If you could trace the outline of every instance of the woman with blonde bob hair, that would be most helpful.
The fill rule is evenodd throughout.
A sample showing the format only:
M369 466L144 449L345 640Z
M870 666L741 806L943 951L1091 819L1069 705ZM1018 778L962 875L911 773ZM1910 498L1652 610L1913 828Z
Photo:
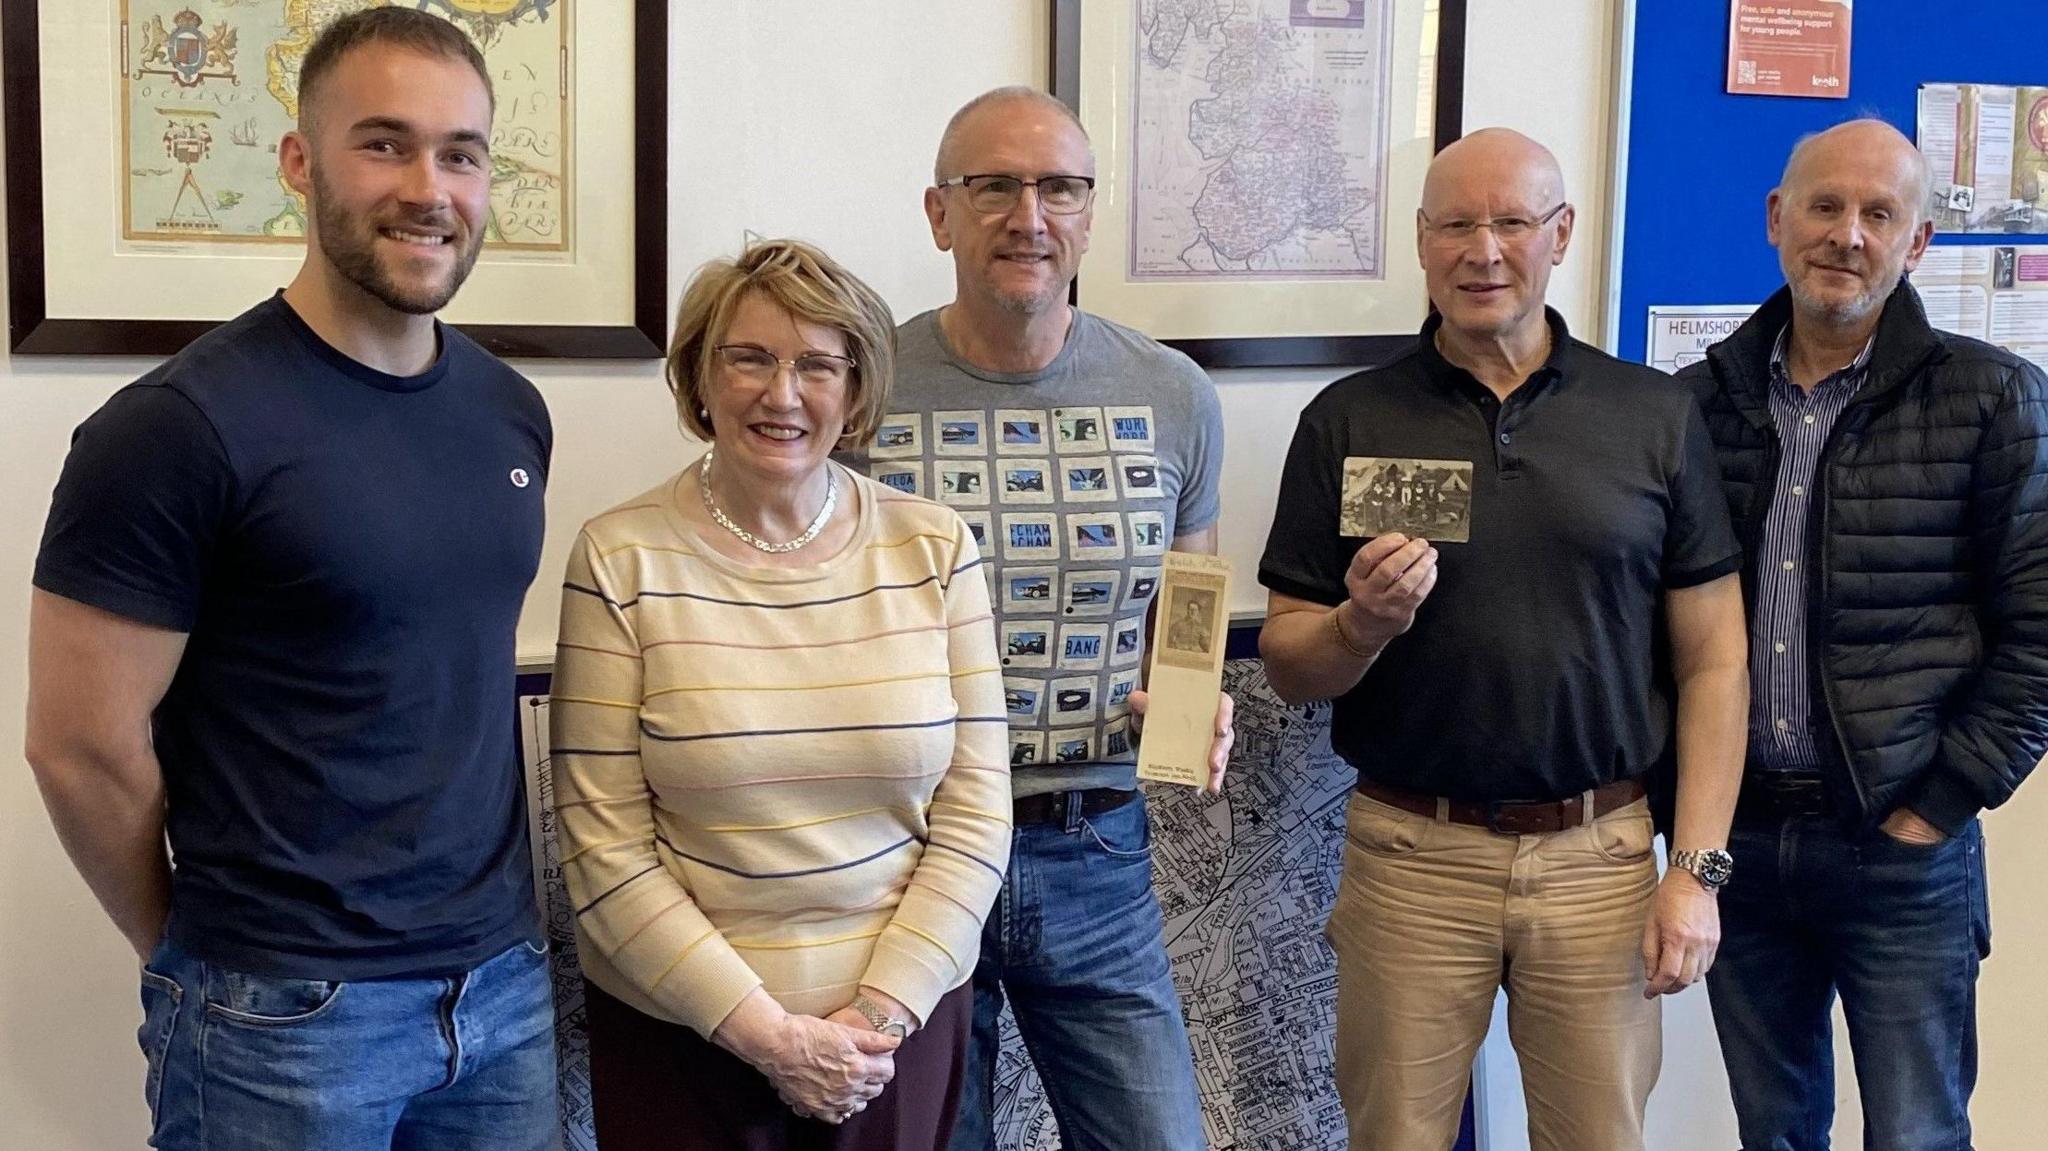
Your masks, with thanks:
M872 290L813 246L769 240L700 270L684 292L667 371L684 428L712 445L696 465L585 523L567 567L551 721L560 845L587 979L598 1138L608 1150L931 1148L946 1145L959 1096L981 926L999 886L1010 834L1004 709L986 584L971 531L949 508L886 488L831 461L833 450L866 445L886 412L894 353L892 315Z

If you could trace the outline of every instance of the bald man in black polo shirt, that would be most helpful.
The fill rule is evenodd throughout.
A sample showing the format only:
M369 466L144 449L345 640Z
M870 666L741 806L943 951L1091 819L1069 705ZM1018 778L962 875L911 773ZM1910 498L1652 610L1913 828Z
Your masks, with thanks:
M1360 773L1348 813L1344 876L1328 929L1339 967L1337 1077L1355 1151L1436 1151L1452 1146L1474 1055L1487 1030L1496 989L1505 988L1526 1090L1532 1151L1635 1151L1662 1054L1657 995L1688 987L1711 965L1720 930L1713 891L1729 872L1725 844L1742 765L1747 685L1738 559L1710 443L1692 397L1666 377L1574 341L1543 295L1571 240L1574 215L1552 154L1517 133L1489 129L1444 149L1430 168L1416 225L1420 259L1436 310L1411 352L1331 385L1302 414L1259 576L1271 593L1261 648L1272 687L1286 700L1334 699L1333 745ZM1659 883L1645 782L1676 751L1674 865ZM1351 496L1391 470L1412 497L1394 514Z

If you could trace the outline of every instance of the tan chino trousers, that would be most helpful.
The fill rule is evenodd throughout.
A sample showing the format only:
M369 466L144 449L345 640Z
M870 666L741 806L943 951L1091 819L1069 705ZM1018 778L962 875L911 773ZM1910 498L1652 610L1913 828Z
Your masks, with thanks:
M1657 882L1647 804L1639 801L1575 828L1543 835L1508 835L1410 813L1355 793L1349 804L1342 880L1327 932L1337 957L1339 979L1335 1071L1350 1130L1350 1151L1445 1151L1453 1145L1473 1062L1488 1027L1497 988L1506 988L1511 1041L1522 1066L1532 1151L1642 1151L1644 1109L1661 1063L1660 1006L1644 997L1639 939Z

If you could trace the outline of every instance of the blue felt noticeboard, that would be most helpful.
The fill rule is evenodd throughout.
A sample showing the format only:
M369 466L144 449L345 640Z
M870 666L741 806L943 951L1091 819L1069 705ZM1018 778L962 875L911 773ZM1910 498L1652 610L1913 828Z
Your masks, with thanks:
M1922 83L2048 84L2048 38L2023 5L1968 3L1929 4L1922 0L1857 0L1853 8L1850 83L1846 100L1730 95L1726 93L1729 0L1642 0L1636 3L1617 355L1639 363L1644 357L1648 307L1655 305L1760 303L1784 283L1774 251L1765 238L1765 202L1798 138L1860 114L1880 116L1917 140L1917 90ZM2048 237L1939 235L1936 243L2048 243Z

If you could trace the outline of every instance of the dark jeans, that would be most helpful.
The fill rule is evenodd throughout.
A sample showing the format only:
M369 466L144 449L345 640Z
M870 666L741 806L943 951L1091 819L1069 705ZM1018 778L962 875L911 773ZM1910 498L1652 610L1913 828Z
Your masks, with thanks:
M1110 811L1083 817L1077 805L1064 824L1027 824L1015 828L1010 866L995 907L986 921L979 964L974 978L975 1006L965 1091L949 1151L992 1151L997 1106L992 1089L998 1055L998 1019L1007 993L1023 1040L1041 1078L1066 1151L1201 1151L1206 1145L1189 1044L1163 941L1163 916L1152 889L1149 827L1142 799Z
M1738 866L1721 899L1723 941L1707 985L1730 1080L1744 1151L1825 1151L1830 1145L1835 1085L1830 1007L1839 992L1847 1021L1865 1122L1865 1147L1875 1151L1970 1151L1968 1104L1977 1075L1975 982L1990 940L1982 830L1977 822L1935 847L1908 845L1877 831L1853 838L1828 816L1737 821L1730 843Z
M327 982L240 973L200 960L167 941L159 945L141 973L144 1020L137 1036L147 1058L146 1095L155 1121L150 1146L171 1151L544 1151L559 1137L553 1001L546 956L533 945L518 944L467 973L446 977Z

